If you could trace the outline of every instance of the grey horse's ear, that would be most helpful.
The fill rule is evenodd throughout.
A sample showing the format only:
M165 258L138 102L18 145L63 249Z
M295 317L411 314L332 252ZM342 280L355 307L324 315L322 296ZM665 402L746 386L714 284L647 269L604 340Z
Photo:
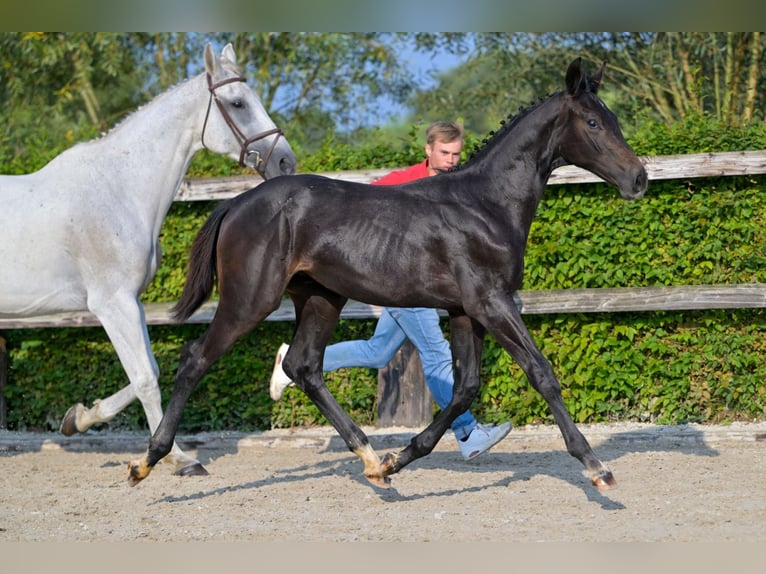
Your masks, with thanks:
M235 52L231 43L228 43L223 49L221 55L221 60L228 60L233 66L237 66L237 61Z
M212 77L214 77L217 65L217 61L213 51L212 45L209 43L205 45L204 54L204 59L206 72Z
M569 66L566 73L566 85L568 93L573 96L579 92L582 78L582 70L581 68L582 58L578 56Z

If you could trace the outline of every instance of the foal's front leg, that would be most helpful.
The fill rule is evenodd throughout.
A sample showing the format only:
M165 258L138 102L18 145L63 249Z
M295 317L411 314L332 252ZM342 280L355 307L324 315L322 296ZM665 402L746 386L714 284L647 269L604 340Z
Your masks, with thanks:
M158 367L152 351L142 307L135 294L127 291L121 291L106 299L93 293L89 304L91 309L99 318L111 342L130 381L130 385L107 398L95 402L91 410L79 405L69 410L62 424L63 434L71 434L75 431L83 432L92 424L109 420L126 407L133 399L138 398L143 406L151 433L157 429L163 416L158 378ZM173 464L176 474L184 476L207 475L207 471L199 461L183 452L174 441L164 460Z
M587 440L576 426L563 401L560 384L550 364L537 347L528 331L512 298L506 300L494 301L488 307L494 311L488 318L489 331L522 368L532 386L546 401L563 436L568 452L582 463L589 473L592 484L600 489L608 489L616 486L616 482L610 469L598 459Z
M268 312L262 309L258 312L247 314L251 321L243 323L232 319L228 300L222 298L215 316L205 333L197 339L185 345L182 349L175 380L173 392L161 421L150 440L148 449L141 459L129 462L128 469L128 482L132 487L147 477L157 462L165 456L172 448L185 405L193 390L208 370L234 343L241 336L255 328ZM263 309L272 309L266 305Z

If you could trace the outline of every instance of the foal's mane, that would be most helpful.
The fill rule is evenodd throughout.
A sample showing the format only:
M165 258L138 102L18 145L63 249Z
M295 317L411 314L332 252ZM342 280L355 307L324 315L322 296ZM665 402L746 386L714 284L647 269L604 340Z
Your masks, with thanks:
M538 108L544 103L561 92L557 92L547 96L539 98L537 102L532 103L525 107L520 107L516 114L511 113L504 119L500 121L500 128L496 131L489 132L489 136L483 139L481 144L474 148L465 162L457 165L450 169L450 171L459 171L480 160L497 142L501 140L511 131L515 128L522 119Z

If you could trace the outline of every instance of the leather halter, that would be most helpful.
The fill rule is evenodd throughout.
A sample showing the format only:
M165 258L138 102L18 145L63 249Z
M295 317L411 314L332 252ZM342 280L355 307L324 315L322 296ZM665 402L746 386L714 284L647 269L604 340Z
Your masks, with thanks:
M202 146L206 147L204 137L212 103L215 102L223 118L239 143L241 151L239 160L239 164L246 167L245 159L255 153L254 169L266 180L265 168L273 151L276 146L280 136L284 137L282 130L275 127L248 138L244 134L235 123L214 91L224 85L235 82L246 82L245 78L241 76L230 77L213 84L211 76L208 72L207 79L210 95L202 132ZM249 150L248 147L252 142L277 134L264 159L257 150Z

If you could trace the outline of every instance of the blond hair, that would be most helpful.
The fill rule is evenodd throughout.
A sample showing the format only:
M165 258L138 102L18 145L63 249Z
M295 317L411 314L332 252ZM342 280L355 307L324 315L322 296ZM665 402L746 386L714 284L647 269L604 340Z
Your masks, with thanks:
M430 124L426 130L426 143L432 146L437 141L445 143L450 143L464 138L464 131L462 126L454 122L442 121L437 121Z

